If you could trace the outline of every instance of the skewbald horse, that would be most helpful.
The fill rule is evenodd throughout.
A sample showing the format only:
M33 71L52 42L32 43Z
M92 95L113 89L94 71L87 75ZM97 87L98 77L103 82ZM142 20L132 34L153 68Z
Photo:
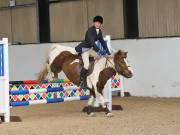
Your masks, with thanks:
M105 114L109 117L113 116L113 115L109 110L103 97L102 92L107 81L113 76L117 73L127 78L131 78L133 76L133 72L131 68L126 60L127 56L127 52L124 52L120 50L116 52L113 52L110 56L104 57L100 57L97 59L95 59L95 64L94 62L93 70L89 71L89 73L87 77L87 87L93 89L93 92L91 90L91 96L88 101L87 114L90 116L94 116L93 108L92 106L95 100L95 97L99 99L100 104L104 110ZM79 84L80 80L80 71L82 67L81 64L81 60L80 56L76 53L75 49L71 47L63 46L56 44L55 44L51 46L51 47L43 69L38 73L38 79L37 77L38 82L42 82L46 77L51 81L58 78L58 73L62 71L63 71L69 80L75 84ZM94 92L95 96L92 94Z

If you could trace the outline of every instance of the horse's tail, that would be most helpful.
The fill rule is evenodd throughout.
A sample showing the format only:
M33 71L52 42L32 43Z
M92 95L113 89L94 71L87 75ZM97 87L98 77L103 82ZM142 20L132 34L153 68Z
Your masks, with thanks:
M37 81L38 83L42 83L43 79L44 80L48 73L49 59L47 58L44 65L43 69L38 73L37 74Z

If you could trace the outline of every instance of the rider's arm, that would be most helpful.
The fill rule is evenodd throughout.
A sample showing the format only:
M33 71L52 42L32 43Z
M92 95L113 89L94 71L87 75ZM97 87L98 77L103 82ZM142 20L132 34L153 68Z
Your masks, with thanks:
M93 47L93 48L97 53L99 50L100 49L96 46L95 41L92 34L90 33L92 32L87 32L87 37L90 43L91 47Z
M99 31L100 37L100 39L99 39L101 43L101 44L108 55L110 55L111 54L107 46L107 44L104 40L101 30Z

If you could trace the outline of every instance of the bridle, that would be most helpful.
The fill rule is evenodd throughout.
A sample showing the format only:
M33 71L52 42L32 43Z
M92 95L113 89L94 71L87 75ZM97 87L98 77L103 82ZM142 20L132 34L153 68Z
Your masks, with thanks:
M117 70L119 67L116 68L116 65L112 63L109 59L109 57L106 57L106 59L105 68L109 67L108 64L109 62L111 66L112 65L113 68L114 66L114 70L118 73L118 70ZM119 71L121 71L121 74L122 72L119 68Z
M124 75L124 73L120 67L121 66L116 65L118 64L113 64L109 59L109 57L106 57L106 59L105 68L109 67L108 64L109 62L111 66L112 65L113 68L114 66L114 69L116 72L121 74ZM126 64L128 69L132 67L126 62L128 61L124 60ZM125 59L124 57L123 59Z

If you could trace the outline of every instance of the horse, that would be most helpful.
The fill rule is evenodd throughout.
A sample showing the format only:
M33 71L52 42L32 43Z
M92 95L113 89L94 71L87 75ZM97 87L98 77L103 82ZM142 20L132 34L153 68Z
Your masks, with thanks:
M133 71L126 59L127 57L127 52L121 51L123 50L119 50L115 52L114 52L109 56L96 58L96 59L87 77L87 85L89 89L90 87L90 97L88 101L88 103L87 112L88 116L94 116L93 105L96 97L98 99L106 115L106 116L110 117L113 116L113 115L108 108L102 93L105 85L108 80L117 73L127 78L131 78L133 75ZM50 49L48 57L46 59L45 64L43 68L38 74L37 81L40 82L46 78L51 81L58 78L58 73L62 71L64 72L68 79L76 85L80 84L80 71L82 67L82 61L81 56L77 54L74 48L60 45L58 44L53 44Z

